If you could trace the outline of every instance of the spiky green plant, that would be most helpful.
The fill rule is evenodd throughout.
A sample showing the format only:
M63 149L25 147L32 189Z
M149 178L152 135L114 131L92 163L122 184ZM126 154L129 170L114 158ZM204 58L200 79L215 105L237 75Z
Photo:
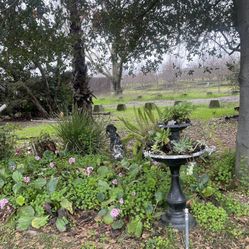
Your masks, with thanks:
M105 142L105 128L106 122L96 120L90 115L86 112L73 111L72 116L62 117L59 123L55 128L57 135L62 141L65 147L69 151L84 154L93 154L97 153L102 149Z
M124 124L127 129L128 129L129 133L126 138L123 139L124 142L127 143L131 141L135 141L134 142L133 150L134 154L141 154L142 150L146 145L151 144L152 144L155 132L160 131L160 129L158 126L159 114L158 109L156 109L157 111L149 109L141 108L136 109L134 108L135 117L135 121L136 122L132 123L124 118L119 118Z

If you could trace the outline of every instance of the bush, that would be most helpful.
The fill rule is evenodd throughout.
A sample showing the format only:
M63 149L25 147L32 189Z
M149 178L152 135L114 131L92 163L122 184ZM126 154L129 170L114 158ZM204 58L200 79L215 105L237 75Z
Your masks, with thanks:
M0 160L1 160L10 156L13 152L15 141L15 137L13 133L13 127L11 127L6 125L4 126L0 126Z
M214 232L222 231L225 227L226 224L228 220L228 215L224 209L223 208L214 206L211 202L205 203L199 203L195 202L192 208L193 208L193 213L196 218L198 223L204 228Z
M228 186L231 182L233 178L233 172L235 164L235 153L230 151L221 155L220 158L213 160L213 166L212 179L223 186Z
M74 152L86 155L87 154L95 154L101 151L104 146L105 142L105 122L102 120L95 120L92 116L85 112L80 113L75 111L71 117L62 118L60 123L55 128L57 132L57 136L61 139L67 151Z

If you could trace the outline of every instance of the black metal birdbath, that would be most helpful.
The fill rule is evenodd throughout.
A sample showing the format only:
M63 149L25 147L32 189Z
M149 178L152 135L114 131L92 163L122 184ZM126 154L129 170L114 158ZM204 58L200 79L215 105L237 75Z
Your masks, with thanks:
M168 194L166 200L169 207L167 211L163 214L161 218L162 222L175 228L179 230L185 230L185 217L184 210L186 207L186 198L181 188L180 181L180 173L179 173L181 165L187 164L186 162L191 160L202 155L207 149L203 148L201 150L195 153L188 155L160 155L154 154L149 151L144 151L144 156L152 159L158 162L164 163L165 165L169 166L171 174L171 186ZM196 223L192 215L189 213L189 227L193 227Z
M179 141L180 137L180 131L181 131L191 125L191 123L189 122L183 122L185 123L177 124L158 124L159 127L165 129L169 129L170 131L170 137L169 135L170 140L172 140Z

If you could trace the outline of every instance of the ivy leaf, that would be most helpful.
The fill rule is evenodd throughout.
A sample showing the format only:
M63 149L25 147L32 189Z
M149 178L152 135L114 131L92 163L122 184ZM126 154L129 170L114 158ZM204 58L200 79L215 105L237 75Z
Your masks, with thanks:
M13 185L12 189L15 195L16 195L23 185L22 183L17 183Z
M34 188L39 189L40 189L45 186L47 182L45 178L39 178L37 179L33 182L33 184Z
M67 210L72 214L73 214L72 202L68 201L67 199L63 199L60 203L61 207Z
M142 235L143 228L143 224L140 220L140 219L137 218L133 220L127 225L128 233L132 235L133 235L138 238Z
M33 217L25 216L21 216L17 221L17 230L24 231L26 230L30 227Z
M124 225L124 224L123 220L116 220L118 221L114 221L112 225L112 229L115 229L113 230L117 229L121 229Z
M155 199L158 204L160 202L163 201L164 197L163 193L161 191L157 191L155 194Z
M67 219L64 217L59 217L61 218L57 218L56 222L56 226L59 231L61 232L65 232L67 228L67 224L69 223Z
M2 179L0 179L0 188L1 188L5 185L5 181Z
M35 212L32 206L25 206L19 209L19 214L20 216L24 216L31 217L33 219Z
M106 215L108 210L106 209L102 209L98 212L98 216L102 217Z
M101 202L103 202L105 200L106 196L104 193L100 192L97 194L97 199Z
M109 167L105 166L102 166L98 168L97 172L99 176L103 177L103 178L113 174L113 172Z
M51 178L48 183L47 187L50 194L54 192L55 192L58 182L58 178L51 176Z
M103 222L108 225L112 224L114 220L110 214L109 213L107 214L103 217Z
M23 206L25 202L25 198L24 197L20 195L20 197L19 195L16 199L16 203L20 206Z
M100 180L98 182L98 186L100 190L101 188L101 191L105 191L110 189L110 186L109 185L106 181Z
M17 183L22 183L23 182L23 178L22 174L18 171L15 171L12 175L13 180Z
M46 225L48 221L48 217L50 216L45 216L41 217L37 217L33 219L31 223L32 227L36 228L37 229L38 229Z

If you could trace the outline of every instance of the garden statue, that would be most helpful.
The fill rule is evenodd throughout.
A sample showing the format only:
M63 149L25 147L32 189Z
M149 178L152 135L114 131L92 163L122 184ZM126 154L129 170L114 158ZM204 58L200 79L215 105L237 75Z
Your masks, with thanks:
M117 131L117 128L112 124L108 124L106 128L106 133L110 140L110 150L114 159L117 160L122 160L124 156L124 150L120 137L116 131Z

